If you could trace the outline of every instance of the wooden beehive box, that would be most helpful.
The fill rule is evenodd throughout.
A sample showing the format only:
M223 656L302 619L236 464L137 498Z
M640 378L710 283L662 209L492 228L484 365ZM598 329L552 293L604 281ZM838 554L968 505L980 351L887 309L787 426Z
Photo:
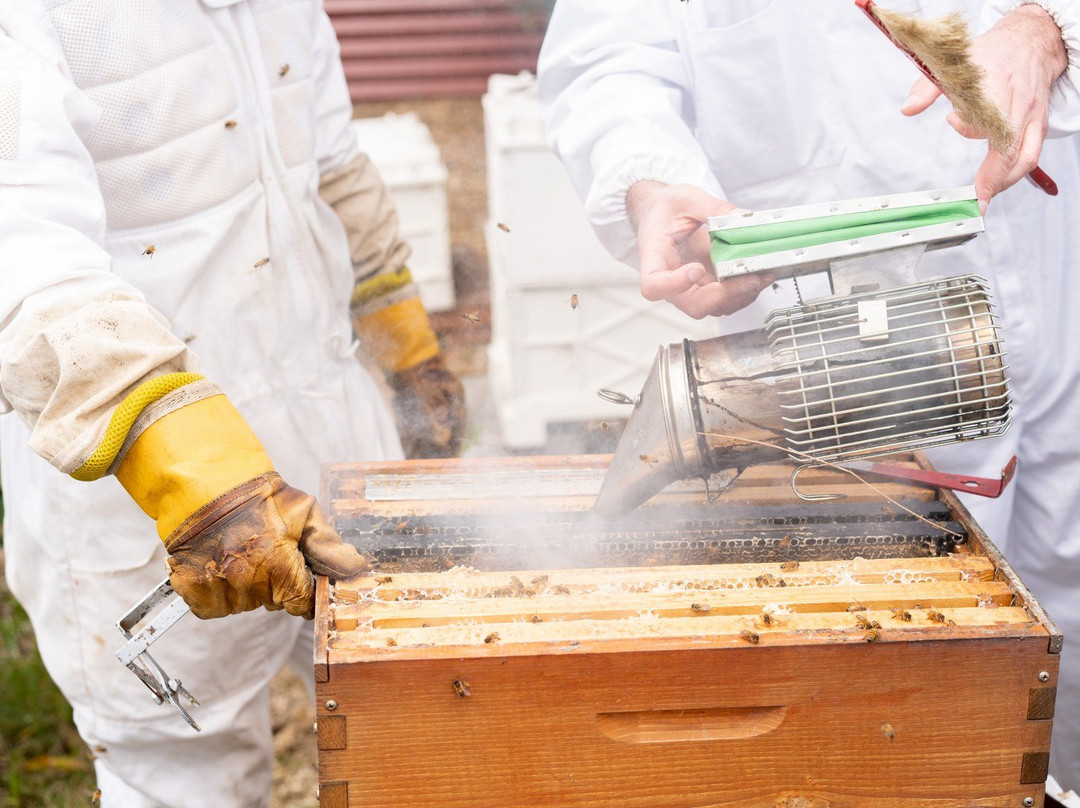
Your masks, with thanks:
M801 503L787 486L790 466L752 468L718 500L709 502L701 484L679 484L617 524L596 523L586 515L608 458L585 456L334 465L324 473L323 499L342 535L371 553L377 572L351 581L318 583L315 654L321 806L435 806L586 806L807 808L1042 805L1062 637L963 507L948 493L875 478L873 489L835 470L807 471L804 490L845 493L845 500Z

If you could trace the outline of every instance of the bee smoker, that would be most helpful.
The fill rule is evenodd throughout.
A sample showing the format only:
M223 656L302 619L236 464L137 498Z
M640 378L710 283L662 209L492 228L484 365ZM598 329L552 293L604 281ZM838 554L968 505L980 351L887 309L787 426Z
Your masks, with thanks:
M762 330L661 347L614 454L593 510L613 518L633 509L676 480L742 470L751 465L791 458L801 465L837 463L1003 434L1009 426L1010 400L1000 331L986 281L975 275L917 281L914 273L922 252L963 242L982 230L972 187L711 218L714 260L719 278L767 270L782 278L828 270L834 295L770 312Z

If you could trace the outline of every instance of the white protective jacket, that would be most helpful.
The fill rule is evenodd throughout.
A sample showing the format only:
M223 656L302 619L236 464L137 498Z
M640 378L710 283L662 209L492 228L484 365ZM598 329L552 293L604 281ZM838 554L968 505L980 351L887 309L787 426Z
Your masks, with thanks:
M834 0L726 0L722 2L654 2L650 0L559 0L541 54L539 82L550 139L583 199L599 237L617 257L636 265L638 248L624 208L626 191L638 179L693 184L745 208L760 209L972 183L986 144L962 139L944 122L945 102L910 120L897 112L919 73L851 3ZM1003 320L1015 402L1014 425L1004 438L940 450L934 460L943 468L994 477L1014 451L1021 458L1016 481L1000 501L969 499L974 513L1065 633L1051 769L1065 787L1080 787L1080 454L1075 437L1080 427L1080 232L1080 145L1074 136L1047 141L1039 163L1060 185L1062 195L1051 199L1024 181L990 203L985 233L965 246L925 256L925 274L955 275L973 272L988 276ZM1071 65L1053 89L1052 135L1080 131L1080 2L1043 0L1063 31ZM889 6L935 17L959 9L988 25L1021 1L993 0L983 10L976 0L913 0ZM760 328L766 311L795 302L790 289L766 290L751 308L723 321L727 331Z
M111 477L94 483L76 483L45 461L70 472L100 436L110 402L145 376L196 368L222 387L262 440L281 475L293 486L318 493L320 462L401 457L395 426L374 382L356 358L348 309L354 281L345 227L319 195L319 177L350 163L359 151L348 125L352 112L332 28L318 0L5 0L0 5L0 408L17 411L0 419L7 575L11 588L31 616L46 665L75 708L76 723L109 775L143 790L145 798L122 804L264 805L270 778L264 687L289 653L305 622L265 610L207 623L187 617L153 651L203 703L199 741L170 709L155 706L143 686L112 657L121 637L112 623L166 574L153 524ZM193 761L216 762L193 771Z

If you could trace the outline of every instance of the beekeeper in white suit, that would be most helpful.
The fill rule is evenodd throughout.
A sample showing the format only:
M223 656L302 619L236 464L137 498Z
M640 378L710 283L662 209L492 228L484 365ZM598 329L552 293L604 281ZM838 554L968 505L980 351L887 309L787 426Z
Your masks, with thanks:
M347 128L352 111L333 31L318 1L152 0L136 4L113 0L5 0L0 6L0 397L2 423L5 556L9 587L29 612L46 666L73 706L78 729L92 750L104 806L259 806L268 804L271 767L267 682L290 657L311 676L311 624L291 616L312 614L312 570L340 576L361 571L365 562L326 522L313 498L322 461L399 458L403 447L375 383L355 356L354 332L396 391L410 445L419 452L454 454L461 438L461 385L441 364L439 348L410 278L389 197ZM167 558L173 584L200 618L247 612L222 620L182 620L153 654L202 701L196 734L172 710L155 705L145 687L112 656L120 638L112 623L163 577Z
M1052 136L1080 131L1080 5L1064 0L969 2L890 2L888 7L934 17L960 9L992 31L974 41L973 56L987 69L987 86L1020 132L1015 162L987 151L985 141L961 138L945 118L944 101L919 115L937 94L916 70L851 3L832 0L732 0L725 2L630 0L559 0L541 54L539 77L550 141L568 169L601 239L617 257L640 266L643 293L651 299L667 299L692 315L729 314L756 300L728 329L760 328L764 312L795 301L791 289L769 290L770 279L747 278L719 284L708 275L706 219L737 207L759 209L975 183L982 203L1021 178L1037 160L1062 189L1056 199L1021 181L989 205L985 234L962 247L926 255L925 274L988 274L1003 321L1015 403L1014 424L1005 438L940 451L934 458L940 466L995 477L1011 454L1019 455L1018 477L1002 500L970 502L977 517L1067 636L1060 667L1051 769L1063 786L1080 788L1080 455L1075 442L1080 423L1080 227L1080 151L1076 137L1048 139L1039 154L1049 101Z

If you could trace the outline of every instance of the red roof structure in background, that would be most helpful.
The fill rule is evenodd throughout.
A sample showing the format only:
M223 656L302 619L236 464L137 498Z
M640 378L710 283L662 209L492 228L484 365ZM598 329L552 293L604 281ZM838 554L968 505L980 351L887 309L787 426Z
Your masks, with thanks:
M535 71L546 18L546 3L541 0L325 0L325 7L332 20L340 42L342 59L353 102L458 96L480 96L486 91L488 78L492 73L516 73L523 70Z

